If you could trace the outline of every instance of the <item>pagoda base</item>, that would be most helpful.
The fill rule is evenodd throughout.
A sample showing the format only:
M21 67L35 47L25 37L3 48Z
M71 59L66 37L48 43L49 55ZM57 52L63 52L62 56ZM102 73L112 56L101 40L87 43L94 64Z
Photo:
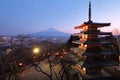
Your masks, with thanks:
M116 71L113 71L115 70L111 68L103 69L100 70L100 73L94 74L93 73L91 74L86 74L84 70L83 71L83 67L82 70L79 66L75 66L75 70L77 71L76 74L72 75L72 80L120 80L120 78L118 74L120 73L117 73L116 75ZM89 72L91 73L91 71ZM86 70L87 70L87 69L86 68ZM93 70L92 69L92 71L93 71ZM76 78L76 76L77 76L77 77Z
M104 70L103 70L99 73L95 74L91 73L93 74L81 74L81 79L79 80L119 80L118 77L117 77L114 75L109 74L109 73Z
M86 74L100 74L101 72L101 68L86 68Z

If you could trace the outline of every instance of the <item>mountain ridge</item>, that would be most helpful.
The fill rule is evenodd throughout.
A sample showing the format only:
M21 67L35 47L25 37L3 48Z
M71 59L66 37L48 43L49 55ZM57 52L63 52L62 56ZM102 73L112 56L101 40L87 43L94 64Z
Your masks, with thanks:
M66 33L58 30L54 28L50 28L46 29L46 30L35 33L30 34L31 36L36 37L69 37L71 35L68 33Z

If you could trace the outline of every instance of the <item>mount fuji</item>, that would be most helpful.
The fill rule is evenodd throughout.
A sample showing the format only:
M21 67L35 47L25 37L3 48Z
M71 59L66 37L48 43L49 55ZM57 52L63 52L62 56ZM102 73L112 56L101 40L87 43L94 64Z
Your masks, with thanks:
M45 30L40 32L30 34L30 36L37 37L69 37L71 35L68 33L66 33L58 30L54 28L49 28Z

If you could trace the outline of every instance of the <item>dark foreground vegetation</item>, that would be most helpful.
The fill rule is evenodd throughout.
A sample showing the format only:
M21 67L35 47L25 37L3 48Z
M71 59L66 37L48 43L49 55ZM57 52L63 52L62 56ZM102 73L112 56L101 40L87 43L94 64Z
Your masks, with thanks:
M71 47L75 47L78 45L73 45L72 42L72 40L77 39L79 38L74 38L72 35L71 37L68 41L68 43L57 43L51 42L47 40L42 40L42 41L31 39L27 36L23 35L20 35L16 37L16 40L15 40L12 38L11 38L8 40L9 44L9 46L5 46L1 44L0 45L0 80L22 80L22 77L21 79L20 75L26 68L34 67L36 71L37 71L44 74L50 80L71 80L70 73L74 68L74 64L75 65L82 60L76 54L76 53L71 50ZM115 44L112 46L103 46L104 49L115 49L113 50L119 53L120 51L120 43L119 39L114 38L116 37L111 36L108 36L103 38L104 39L110 40ZM39 64L46 59L49 66L49 73L47 73ZM36 55L33 51L36 47L40 49L40 50ZM59 70L56 70L55 66L56 66L59 65ZM5 40L0 39L1 42ZM75 78L77 78L76 76Z

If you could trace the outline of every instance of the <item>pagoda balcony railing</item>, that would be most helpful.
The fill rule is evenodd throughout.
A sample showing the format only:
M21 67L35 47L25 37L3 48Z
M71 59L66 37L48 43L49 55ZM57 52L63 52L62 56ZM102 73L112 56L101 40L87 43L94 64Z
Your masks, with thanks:
M72 43L79 44L87 44L94 45L98 44L103 45L112 45L113 43L112 42L104 41L98 41L100 40L96 41L87 41L89 40L84 41L78 40L74 40L76 41L72 41Z
M81 33L90 32L95 32L99 33L101 31L99 30L83 30L85 31L81 31Z
M111 51L101 51L103 50L97 51L88 51L88 50L82 55L84 56L88 56L92 57L90 56L94 57L99 56L104 56L102 57L106 58L112 55L116 55L118 53ZM109 59L110 59L110 58L109 57Z
M99 60L100 61L97 60L95 61L88 61L90 62L86 61L83 61L83 64L80 65L83 67L88 67L86 68L97 67L107 67L110 66L108 67L113 66L117 66L118 64L117 63L113 61L109 61Z
M113 62L114 63L115 62L116 64L118 64L118 61L116 61L116 60L112 59L112 57L111 58L107 58L108 57L104 58L104 57L101 57L101 58L100 57L99 58L98 57L95 58L95 57L94 58L90 58L90 57L86 56L86 61L91 62L92 63L93 61L95 62L98 63L97 61L102 61L103 63L106 62L106 61L110 63L110 62ZM109 61L111 61L109 62Z
M87 48L84 46L79 46L80 49L86 50Z
M82 38L79 40L98 40L100 38L96 37L90 37L86 38Z
M111 35L113 33L109 32L90 32L86 31L88 32L84 32L84 34L91 34L104 35Z
M90 38L86 39L82 38L79 40L82 42L89 41L93 41L98 42L101 41L97 38Z
M81 38L80 41L84 42L84 41L88 40L85 38Z

